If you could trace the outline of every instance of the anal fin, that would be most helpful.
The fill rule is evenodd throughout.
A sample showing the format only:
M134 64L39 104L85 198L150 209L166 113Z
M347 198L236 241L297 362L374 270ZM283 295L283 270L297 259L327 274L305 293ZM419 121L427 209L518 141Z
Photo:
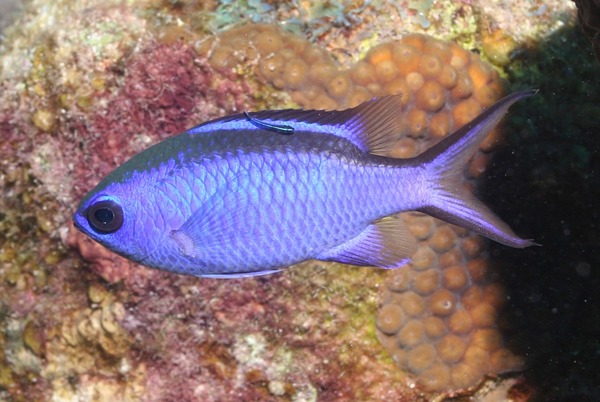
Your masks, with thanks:
M398 217L386 217L368 226L357 236L317 256L319 260L331 261L360 266L375 266L388 269L400 267L410 262L410 258L417 248L417 243L414 237Z
M284 269L268 269L268 270L245 272L223 273L209 274L211 273L197 275L202 278L221 279L236 279L253 277L269 275L280 272Z

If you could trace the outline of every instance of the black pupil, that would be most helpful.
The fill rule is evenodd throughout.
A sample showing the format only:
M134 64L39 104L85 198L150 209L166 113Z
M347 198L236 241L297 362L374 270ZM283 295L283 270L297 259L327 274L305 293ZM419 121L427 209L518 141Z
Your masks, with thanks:
M106 208L102 208L95 211L94 212L94 218L99 222L100 222L104 224L110 224L114 217L114 215L112 211Z
M87 211L87 218L91 228L99 234L105 234L112 233L120 229L123 224L123 210L119 204L112 200L102 200L104 201L99 201L90 206Z

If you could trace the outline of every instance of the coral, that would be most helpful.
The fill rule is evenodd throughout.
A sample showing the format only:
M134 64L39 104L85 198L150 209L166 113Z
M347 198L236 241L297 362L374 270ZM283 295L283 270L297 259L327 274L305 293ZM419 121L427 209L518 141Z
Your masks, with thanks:
M497 315L504 302L503 289L486 275L487 261L476 257L480 253L464 252L464 244L472 241L473 235L455 234L453 228L439 223L436 230L429 230L423 235L424 222L419 222L419 216L413 216L409 221L411 230L420 238L423 246L418 252L437 257L438 264L417 264L393 273L382 296L382 306L379 311L376 322L379 339L389 349L397 363L414 373L420 382L431 388L440 390L450 388L461 389L475 385L484 374L512 371L522 368L522 360L507 349L497 325Z
M57 379L52 382L53 394L64 398L80 396L90 392L99 395L100 400L106 400L111 397L124 400L136 400L145 388L143 384L145 377L143 366L131 367L129 352L131 341L128 334L120 324L125 316L125 307L99 283L93 283L87 288L88 307L70 311L61 318L60 327L54 335L48 340L46 357L47 361L45 369L47 375ZM82 375L82 381L76 388L62 380L67 375ZM112 370L129 377L127 382L118 381L106 374Z
M72 315L71 319L64 320L62 325L61 332L63 338L70 346L76 346L81 343L90 343L97 349L110 356L117 357L123 356L127 350L129 344L126 331L125 333L119 323L125 316L124 306L119 302L115 301L113 296L99 285L94 284L89 287L88 295L92 304L92 308L79 311Z

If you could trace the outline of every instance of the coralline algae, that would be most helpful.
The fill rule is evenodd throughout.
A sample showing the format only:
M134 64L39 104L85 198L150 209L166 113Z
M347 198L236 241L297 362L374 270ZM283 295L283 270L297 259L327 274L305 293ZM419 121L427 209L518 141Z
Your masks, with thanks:
M325 24L325 17L312 26L326 27L317 39L330 41L330 49L352 37L351 49L369 48L356 62L270 25L248 25L213 35L204 31L217 5L180 4L171 8L163 2L146 2L137 9L88 1L53 3L31 8L4 42L1 60L0 145L3 195L1 271L2 309L11 313L11 321L0 313L0 367L0 396L20 400L68 400L94 394L98 400L299 400L413 400L476 384L482 375L517 367L519 362L506 353L494 317L502 305L502 288L496 284L480 239L413 213L403 217L422 244L411 268L393 272L310 263L273 278L232 281L203 281L155 272L132 265L65 227L73 202L97 179L136 152L157 141L207 119L237 111L292 106L342 109L374 96L402 92L413 109L392 156L413 156L473 117L502 94L502 84L495 70L461 47L417 34L384 43L365 34L367 25L376 23L374 4L352 13L361 28ZM492 135L466 171L466 185L480 175L498 138ZM500 364L482 366L480 349L498 354ZM435 3L427 15L433 26L447 18ZM89 264L60 246L59 235L68 247L77 249ZM474 18L472 13L458 14L460 22ZM400 37L388 28L380 37ZM342 68L330 55L347 62ZM394 21L381 19L384 26L394 26ZM378 310L375 288L381 287ZM394 367L386 348L400 367ZM400 338L407 348L396 346Z

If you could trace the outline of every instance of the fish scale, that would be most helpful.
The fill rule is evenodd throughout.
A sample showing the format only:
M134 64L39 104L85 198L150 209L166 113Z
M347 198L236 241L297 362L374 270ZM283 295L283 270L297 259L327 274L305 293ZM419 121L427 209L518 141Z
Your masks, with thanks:
M234 233L229 234L231 252L221 257L226 262L212 261L212 265L233 266L238 269L247 264L260 264L265 267L286 265L325 249L358 232L364 227L364 223L386 214L383 208L391 209L392 191L381 191L380 188L395 189L398 181L389 170L382 169L378 163L367 166L367 161L345 158L339 159L336 154L328 152L312 153L303 153L291 146L286 147L285 152L272 152L263 146L259 155L251 150L233 155L218 155L222 162L211 169L202 164L195 169L184 169L176 175L193 177L197 181L206 181L211 172L222 172L224 164L237 182L229 182L229 178L215 173L214 186L234 190L241 200L234 200L251 208L241 217L243 221L258 226L256 236L247 237ZM199 209L206 200L199 198L189 204L191 210ZM362 206L369 193L378 194L381 198ZM287 242L277 239L276 233L287 232ZM277 203L273 194L280 194L284 197ZM314 191L316 186L321 186L326 191ZM288 169L292 159L296 168ZM327 180L321 180L320 175L329 176ZM382 177L375 180L375 171ZM239 228L241 234L249 228ZM388 181L388 186L382 186L384 180ZM271 205L269 209L261 208L265 205ZM365 172L373 168L372 174ZM298 137L306 133L296 133ZM285 172L294 172L288 176ZM199 169L206 169L204 174Z
M389 214L398 202L399 180L391 170L381 165L382 158L363 153L354 148L349 156L335 151L341 149L347 151L354 147L342 138L327 139L307 132L296 132L293 138L272 133L265 133L261 145L257 146L250 137L224 132L215 132L203 138L197 148L206 146L218 138L224 143L228 143L237 150L221 149L205 155L201 163L186 159L194 155L193 146L189 146L182 165L166 174L170 179L161 181L166 188L155 187L163 196L157 198L154 203L159 206L165 198L193 196L190 202L186 200L184 210L175 212L164 220L171 222L171 227L161 228L163 234L178 229L196 209L200 209L217 187L228 190L228 202L244 205L248 208L239 218L244 224L227 233L229 245L227 253L203 259L207 266L216 267L221 272L228 272L228 266L243 271L257 265L267 268L273 268L303 260L357 234L370 221ZM181 254L178 259L169 262L190 273L199 263ZM195 183L210 183L202 192L191 191ZM285 195L280 204L274 202L273 193ZM285 231L288 235L288 241L284 242L276 234ZM189 138L181 137L180 143L193 143ZM173 255L173 249L165 249L162 255ZM157 265L164 265L165 261L156 255ZM145 180L154 181L153 176L148 174ZM315 191L315 187L321 187L324 191ZM241 207L237 205L232 208L238 211ZM249 230L253 235L243 236ZM188 186L175 186L179 182Z
M415 158L399 159L384 157L404 128L404 109L399 96L376 99L344 111L268 111L230 116L205 123L164 141L135 156L111 173L83 198L74 216L75 226L97 241L124 256L145 265L178 273L208 277L239 277L266 274L311 258L352 264L394 268L408 263L417 243L400 221L389 216L401 211L418 210L474 231L513 247L524 247L535 243L516 236L509 227L470 194L460 192L459 180L465 165L478 145L514 102L533 93L525 91L507 97L488 109L466 126Z

